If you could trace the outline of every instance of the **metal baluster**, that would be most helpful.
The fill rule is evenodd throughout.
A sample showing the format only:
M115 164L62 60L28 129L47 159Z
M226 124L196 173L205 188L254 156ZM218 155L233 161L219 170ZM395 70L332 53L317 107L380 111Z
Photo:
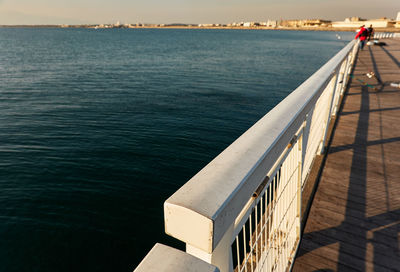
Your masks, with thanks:
M247 259L246 244L247 244L246 239L246 225L244 225L243 228L243 237L244 253L244 261L245 271L247 272Z
M249 220L249 224L250 232L249 231L250 239L250 253L249 251L250 256L249 261L250 259L250 264L251 270L252 272L254 271L253 266L253 238L252 240L253 235L252 228L253 230L252 225L252 213L255 211L253 210L250 214Z
M255 234L256 232L255 239L255 243L256 259L256 267L260 267L258 265L258 247L260 240L259 242L258 233L258 202L255 206ZM259 268L258 269L259 271Z
M236 248L238 268L238 271L241 271L241 266L240 268L241 262L240 258L239 245L239 240L237 235L236 237Z

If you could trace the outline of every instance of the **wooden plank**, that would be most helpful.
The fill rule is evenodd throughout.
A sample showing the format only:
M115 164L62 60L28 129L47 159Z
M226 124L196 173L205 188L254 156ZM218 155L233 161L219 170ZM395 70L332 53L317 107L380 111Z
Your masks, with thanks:
M373 268L378 271L392 271L390 266L395 264L397 268L398 261L391 259L394 257L388 257L380 256L382 262L376 263L364 260L364 252L361 252L359 247L350 246L346 244L346 247L344 247L343 253L345 257L341 263L344 267L349 267L355 270L358 270L365 265L368 268ZM337 250L335 248L328 246L321 247L321 244L308 240L303 243L302 247L306 250L313 251L316 247L322 249L318 255L325 258L333 261L337 261L337 258L333 257L337 254ZM370 251L368 255L372 255Z
M349 220L343 221L345 223L337 224L338 220L332 217L315 216L314 218L310 218L309 222L315 226L312 230L313 233L323 233L327 235L331 235L336 237L338 241L346 242L347 240L350 244L352 240L357 241L361 241L365 240L368 232L373 232L374 229L382 228L382 225L375 227L373 227L364 222L364 225L358 225L354 223L350 223ZM379 233L381 240L376 242L380 244L385 245L389 248L390 247L397 246L398 242L396 235L398 233L392 229L382 229ZM311 237L310 232L306 232L303 237ZM398 224L400 223L399 221L394 221Z
M319 245L315 248L322 246L338 243L346 243L348 248L350 248L359 251L359 241L356 239L359 238L364 242L368 239L368 243L372 243L374 247L375 251L373 255L381 257L382 255L385 259L390 258L399 263L400 261L396 256L396 251L393 251L393 245L387 245L380 242L384 239L379 239L369 238L370 235L368 233L364 237L356 236L352 233L347 233L343 231L338 235L336 230L332 229L328 229L320 232L315 232L309 233L304 237L305 239L301 242L305 244L310 241L314 242ZM298 255L302 257L301 250ZM300 249L305 250L303 247ZM308 248L307 252L310 251Z

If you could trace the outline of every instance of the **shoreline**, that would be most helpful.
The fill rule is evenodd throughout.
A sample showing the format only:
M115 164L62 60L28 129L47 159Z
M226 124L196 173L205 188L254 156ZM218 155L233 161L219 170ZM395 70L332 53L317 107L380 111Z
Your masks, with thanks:
M202 27L196 26L173 26L147 26L123 27L119 27L125 29L205 29L209 30L214 29L222 30L226 29L231 30L275 30L298 31L320 31L343 32L355 32L360 28L344 28L322 27L264 27L260 26L252 27L247 27L239 26L241 27L219 26ZM61 28L65 29L72 28L81 28L94 29L95 27L91 25L72 25L67 27L59 25L0 25L0 28ZM389 32L400 33L400 28L395 28L374 28L376 32ZM119 29L117 26L112 28L99 28L96 30L103 29Z
M229 26L209 26L204 27L194 26L186 26L172 25L170 26L145 26L123 27L97 28L96 30L107 29L171 29L217 29L221 30L225 29L234 30L275 30L298 31L320 31L343 32L355 32L360 28L344 28L322 27L265 27L261 26L249 27L237 26L233 27ZM65 29L72 28L80 28L95 29L95 27L91 25L72 25L67 27L60 25L0 25L0 28L61 28ZM400 28L391 27L389 28L378 28L374 28L376 32L389 32L400 33Z

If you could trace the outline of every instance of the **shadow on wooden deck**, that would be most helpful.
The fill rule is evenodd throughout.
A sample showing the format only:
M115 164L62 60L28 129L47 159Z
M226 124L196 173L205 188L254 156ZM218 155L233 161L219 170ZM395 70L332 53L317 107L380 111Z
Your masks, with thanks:
M354 78L349 83L349 89L343 101L343 107L337 121L337 126L332 135L326 161L314 199L293 270L294 271L400 271L400 132L400 90L389 86L391 81L400 81L400 64L397 59L400 55L400 40L388 40L390 50L384 47L376 47L360 52L353 74ZM368 79L365 74L373 71L377 77ZM363 77L364 84L354 79L358 77Z

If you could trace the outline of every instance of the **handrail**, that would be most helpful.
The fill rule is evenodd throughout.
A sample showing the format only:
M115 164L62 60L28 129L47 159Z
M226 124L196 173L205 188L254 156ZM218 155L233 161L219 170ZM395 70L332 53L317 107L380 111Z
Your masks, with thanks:
M293 137L307 118L308 113L332 78L335 72L354 46L356 41L352 41L280 103L220 154L167 200L164 205L165 227L166 233L185 242L190 245L208 253L212 252L223 237L226 231L234 221L264 178L270 168L271 169Z
M249 129L169 198L164 202L165 229L166 233L186 243L186 252L216 266L223 272L234 271L252 271L256 268L264 271L275 270L282 271L290 268L301 237L301 205L302 189L316 155L323 153L329 124L338 111L340 99L346 87L358 49L357 42L353 40L274 108ZM152 262L157 262L156 258L151 258ZM177 267L182 263L178 262Z

